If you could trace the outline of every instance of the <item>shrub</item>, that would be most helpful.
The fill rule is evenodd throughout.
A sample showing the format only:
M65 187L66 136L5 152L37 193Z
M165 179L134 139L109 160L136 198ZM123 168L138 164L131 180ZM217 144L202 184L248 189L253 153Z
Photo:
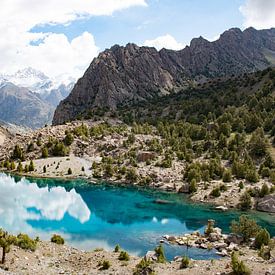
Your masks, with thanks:
M238 186L241 190L242 189L244 188L244 183L241 181Z
M20 161L17 167L17 172L22 173L23 171L23 166L21 162Z
M261 191L260 189L259 195L261 198L269 194L270 192L269 188L266 183L264 183L261 188Z
M255 238L255 246L258 250L259 249L263 246L261 245L268 245L270 241L270 236L269 232L265 229L261 229L257 234Z
M19 234L16 239L15 245L16 245L21 248L27 250L35 251L36 247L36 241L32 239L26 234Z
M262 245L258 254L259 256L265 260L269 260L271 257L271 247Z
M247 275L251 274L251 272L248 267L244 264L244 262L239 260L236 252L233 252L231 256L231 263L234 275Z
M114 252L116 252L116 253L120 251L121 249L119 245L117 244L115 247Z
M127 170L126 175L126 180L127 180L131 182L136 182L138 178L138 176L136 170L133 168L131 168Z
M41 155L42 153L42 158L48 158L48 154L49 156L48 152L48 148L47 147L43 147L42 150Z
M189 193L191 194L196 192L197 191L197 187L196 180L194 178L190 181L192 182L189 184Z
M130 259L129 254L125 251L121 251L119 256L118 259L122 261L129 261Z
M150 260L146 260L144 257L136 266L134 271L133 274L134 275L140 275L142 274L151 275L155 274L153 269L151 266L150 268L151 262Z
M225 170L223 174L223 178L222 176L223 182L231 182L232 180L232 174L230 170Z
M12 159L18 159L22 161L24 161L24 157L25 159L23 150L19 145L15 145L12 156Z
M260 229L255 220L251 219L247 216L245 215L243 215L239 217L239 221L233 221L231 224L231 231L236 234L239 234L243 236L245 242L246 242L251 238L255 237L258 233Z
M51 242L54 243L61 245L63 245L65 242L64 237L63 239L60 235L54 234L51 238Z
M101 268L99 269L103 270L107 270L111 267L111 263L107 260L104 260L101 264Z
M35 169L34 165L33 160L31 160L29 166L29 171L31 172L35 170Z
M69 133L67 133L64 139L64 143L66 146L70 146L73 142L74 141L74 137L73 134Z
M210 195L214 197L219 197L221 195L220 190L220 189L221 188L217 187L215 188L211 191Z
M252 205L252 202L250 194L247 191L245 192L241 195L239 205L242 210L246 210L251 209Z
M246 172L245 179L250 182L255 183L259 181L259 177L257 171L253 169L250 169Z
M182 257L180 268L185 269L183 268L187 268L190 264L190 258L187 256L183 256L183 259Z
M155 248L155 251L157 255L157 262L161 263L165 263L166 262L166 258L164 252L163 246L161 245L159 245L159 246Z

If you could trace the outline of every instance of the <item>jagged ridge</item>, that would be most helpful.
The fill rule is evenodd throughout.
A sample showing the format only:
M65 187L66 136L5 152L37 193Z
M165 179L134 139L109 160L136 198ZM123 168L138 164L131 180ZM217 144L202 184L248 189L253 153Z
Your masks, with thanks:
M257 30L250 28L243 31L233 28L223 33L217 41L210 42L201 37L192 40L190 45L179 51L175 51L163 49L159 51L149 47L139 47L134 44L128 44L124 47L116 45L102 53L94 59L82 78L77 83L69 96L59 104L54 115L53 124L60 124L75 119L80 114L86 113L96 107L115 109L122 104L142 101L169 93L190 85L191 81L203 81L210 78L219 77L261 70L271 65L275 54L275 29L265 30Z

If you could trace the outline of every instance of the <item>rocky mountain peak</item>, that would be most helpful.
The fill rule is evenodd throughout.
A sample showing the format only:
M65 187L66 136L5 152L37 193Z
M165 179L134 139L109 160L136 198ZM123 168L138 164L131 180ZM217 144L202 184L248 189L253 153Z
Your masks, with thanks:
M134 44L130 43L124 47L116 45L99 54L98 58L94 59L84 75L77 83L68 97L60 103L55 112L53 123L58 124L74 119L79 116L89 112L95 108L103 108L115 109L119 106L132 104L164 95L187 86L193 81L226 76L261 70L273 64L275 57L275 29L265 30L256 30L252 28L242 31L237 28L232 28L222 34L218 40L210 42L202 37L195 38L191 41L190 46L179 51L175 51L163 49L159 51L151 47L140 47Z

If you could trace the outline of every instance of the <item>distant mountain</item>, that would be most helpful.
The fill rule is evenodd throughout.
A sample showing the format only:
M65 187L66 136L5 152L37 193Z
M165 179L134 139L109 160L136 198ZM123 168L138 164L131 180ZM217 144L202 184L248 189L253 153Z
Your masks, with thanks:
M46 123L51 123L51 121L55 107L59 104L59 102L68 96L73 87L74 82L66 81L68 84L59 82L51 79L43 73L32 68L28 68L18 71L14 74L10 74L0 75L0 119L7 123L15 123L19 125L34 128L38 128L42 126ZM21 117L17 116L20 111ZM11 102L17 103L14 106ZM21 110L18 109L20 105ZM34 118L31 114L35 115ZM21 91L22 95L19 95ZM7 112L3 111L7 109ZM24 104L29 104L25 106Z
M175 51L163 49L159 51L150 47L140 47L134 44L129 44L125 47L116 45L100 54L93 61L81 79L77 83L68 97L59 104L54 115L53 124L59 124L72 120L97 108L115 109L122 105L127 105L178 91L197 82L203 82L212 78L235 75L264 69L275 64L275 29L261 30L250 28L243 31L233 28L223 33L217 41L210 42L201 37L192 40L190 45L179 51Z
M36 94L32 92L26 88L22 88L8 82L0 84L0 120L4 121L4 122L27 127L32 128L38 128L46 124L50 124L53 116L54 107L50 105L44 101Z

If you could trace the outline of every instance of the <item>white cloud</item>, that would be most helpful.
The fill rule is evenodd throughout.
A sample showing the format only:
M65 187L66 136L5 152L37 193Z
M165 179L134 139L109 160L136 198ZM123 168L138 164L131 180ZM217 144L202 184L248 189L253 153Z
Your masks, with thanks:
M163 48L175 50L179 50L184 48L184 44L177 42L176 39L172 36L168 34L166 34L166 35L155 38L157 39L150 40L146 40L143 45L146 46L154 47L158 50L159 50Z
M85 202L84 202L82 198L74 189L67 191L62 187L53 187L50 189L47 187L39 188L37 184L35 183L30 184L29 180L23 179L16 183L13 177L11 177L0 173L0 196L1 200L0 209L0 219L1 223L0 226L13 233L18 233L20 232L29 233L34 236L35 229L30 226L29 221L37 221L41 220L58 221L62 220L66 213L83 223L87 222L90 218L91 213Z
M29 66L42 71L52 77L62 74L79 77L98 53L99 49L96 45L93 35L87 32L84 33L70 42L64 34L44 33L32 33L31 29L37 25L50 24L69 24L75 20L92 16L111 15L116 11L135 6L146 6L145 0L59 0L31 0L1 0L0 19L0 51L1 55L0 72L11 73L15 71ZM42 43L33 43L38 41Z
M244 26L247 27L254 27L258 29L268 28L275 27L275 1L273 0L246 0L244 4L240 8L240 10L244 17Z

